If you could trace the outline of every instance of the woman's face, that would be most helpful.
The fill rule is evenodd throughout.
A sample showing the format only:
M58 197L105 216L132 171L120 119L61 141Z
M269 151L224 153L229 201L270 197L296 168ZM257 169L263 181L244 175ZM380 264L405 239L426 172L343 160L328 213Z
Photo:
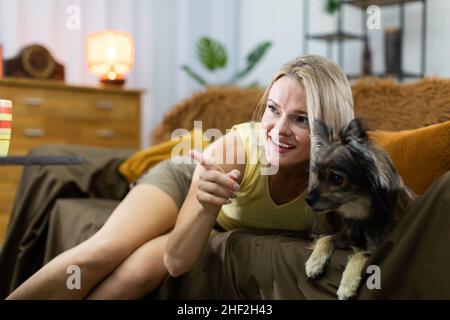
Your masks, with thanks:
M281 167L300 165L308 161L310 157L310 134L307 115L306 100L306 94L303 86L297 80L290 76L283 76L275 81L270 90L265 111L261 120L262 126L266 131L266 159L273 165Z

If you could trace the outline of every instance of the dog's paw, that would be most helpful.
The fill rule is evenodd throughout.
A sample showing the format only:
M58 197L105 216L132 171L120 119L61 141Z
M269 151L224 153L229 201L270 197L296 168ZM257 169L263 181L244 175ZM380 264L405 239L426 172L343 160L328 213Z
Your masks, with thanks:
M358 289L360 285L362 280L361 275L363 272L363 268L368 258L367 253L360 250L350 257L348 262L342 275L342 277L337 293L338 299L343 300L350 299L356 297Z
M337 296L339 300L347 300L355 298L356 296L359 285L359 281L355 280L356 281L342 281L337 291Z
M305 269L307 278L312 279L316 279L322 275L328 262L328 257L323 255L321 256L313 254L312 254L305 264Z

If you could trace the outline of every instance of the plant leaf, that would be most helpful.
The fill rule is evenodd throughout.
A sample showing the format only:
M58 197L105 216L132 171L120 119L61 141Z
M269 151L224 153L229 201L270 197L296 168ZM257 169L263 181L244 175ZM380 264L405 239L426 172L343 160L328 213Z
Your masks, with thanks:
M268 41L266 41L258 44L250 53L247 57L247 66L236 73L227 83L232 84L236 82L240 79L247 75L256 65L263 57L266 53L268 49L272 46L272 42Z
M331 15L335 13L338 10L339 6L340 5L338 0L327 0L325 4L324 9L326 12L327 13Z
M227 54L225 49L223 45L219 42L208 37L203 37L198 40L197 46L197 58L208 70L213 71L217 69L224 68L227 63Z
M183 63L182 68L189 76L200 84L203 85L207 85L206 81L199 75L188 66L189 65L184 64Z
M266 41L258 44L250 53L247 57L247 64L252 67L251 68L251 69L260 61L267 51L272 45L272 42L268 41Z

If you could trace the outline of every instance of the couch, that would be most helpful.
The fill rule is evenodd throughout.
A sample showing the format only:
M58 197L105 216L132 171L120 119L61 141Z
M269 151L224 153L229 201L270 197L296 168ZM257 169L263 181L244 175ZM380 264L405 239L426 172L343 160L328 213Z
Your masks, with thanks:
M3 250L0 256L0 296L4 297L50 259L88 238L100 228L128 190L130 181L117 169L133 155L134 150L117 150L79 146L42 146L31 151L32 155L70 154L83 155L88 163L80 167L38 167L24 169ZM236 299L333 299L349 252L337 250L324 276L313 282L305 280L303 265L310 253L308 246L311 242L307 234L275 230L241 230L226 232L212 232L202 257L190 272L176 279L168 276L158 291L149 294L147 298L158 299L180 298L187 299L221 298ZM443 174L441 169L439 178L434 177L413 209L390 234L379 251L368 263L380 265L383 271L383 291L369 290L363 285L357 298L450 298L450 276L445 274L450 268L450 258L435 253L448 251L450 219L444 212L450 204L450 194L443 192L450 187L450 173ZM352 84L356 115L361 118L368 128L394 131L419 128L450 121L450 80L426 79L410 84L398 84L392 81L368 77ZM203 128L218 128L223 132L233 124L251 119L254 107L262 93L259 89L222 88L211 87L181 102L168 112L159 126L152 131L151 140L154 145L169 139L171 131L176 128L192 129L193 120L203 120ZM412 261L408 255L414 255L418 258ZM444 171L450 169L444 162ZM434 215L430 222L431 211Z

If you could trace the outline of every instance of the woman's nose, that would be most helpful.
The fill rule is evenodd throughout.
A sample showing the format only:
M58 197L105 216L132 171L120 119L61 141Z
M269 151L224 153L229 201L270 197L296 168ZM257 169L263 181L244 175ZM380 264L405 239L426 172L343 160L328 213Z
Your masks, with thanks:
M275 125L275 128L277 131L279 135L285 136L289 136L291 133L287 117L280 117Z

